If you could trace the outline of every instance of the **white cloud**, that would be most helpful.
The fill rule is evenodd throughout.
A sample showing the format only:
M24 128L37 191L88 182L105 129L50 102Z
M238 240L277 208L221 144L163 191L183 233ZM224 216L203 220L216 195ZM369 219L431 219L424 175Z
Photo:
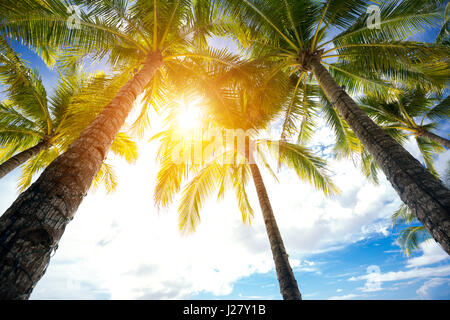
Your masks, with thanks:
M383 273L373 273L355 277L352 277L347 280L351 281L357 281L364 280L381 283L384 282L396 281L409 279L420 278L424 278L444 276L450 276L450 265L446 265L444 266L433 267L423 268L418 268L410 269L406 271L394 271Z
M318 295L320 293L318 292L311 292L313 293L303 294L302 293L302 298L311 298Z
M431 279L424 284L417 292L421 297L425 297L430 287L437 286L437 281L432 281L438 277L450 276L450 265L437 266L433 267L423 267L448 259L448 255L443 250L435 241L427 241L419 245L423 253L421 256L412 258L407 261L406 269L404 270L393 271L382 273L380 267L376 265L368 267L365 275L349 277L348 281L366 281L363 287L357 288L359 291L366 292L374 292L384 290L397 290L399 287L382 288L382 283L409 280L411 281L402 283L410 285L421 279Z
M429 240L431 241L426 241L420 244L420 248L423 253L423 255L409 259L407 262L407 267L410 268L418 267L432 264L443 261L449 259L449 255L442 249L442 247L433 240Z
M366 295L350 294L346 294L348 295L337 296L333 296L327 299L330 300L351 300L360 297L366 297Z
M410 153L417 159L422 162L423 162L423 158L422 158L421 154L414 137L412 136L410 136L404 145L405 149Z
M445 179L450 179L450 178L447 174L450 167L450 150L446 150L446 151L440 154L437 158L435 162L435 167L441 178L445 183L449 184L450 182L449 180L445 181Z
M321 274L321 272L316 262L307 260L297 260L293 265L291 262L292 269L293 267L294 272L314 272L317 274Z
M437 287L439 287L443 286L445 288L440 288L440 293L442 294L444 292L448 294L450 293L450 279L439 278L435 278L425 282L416 292L422 300L423 299L434 299L435 297L434 292Z

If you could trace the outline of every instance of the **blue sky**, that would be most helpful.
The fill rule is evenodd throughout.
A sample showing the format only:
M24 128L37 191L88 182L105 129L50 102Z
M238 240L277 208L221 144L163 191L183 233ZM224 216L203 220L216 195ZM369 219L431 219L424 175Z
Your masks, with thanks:
M399 267L408 265L408 261L395 243L395 233L386 237L376 236L356 242L335 251L319 254L311 255L305 264L309 269L294 268L294 272L304 299L384 299L450 299L450 277L416 277L412 276L403 280L380 283L379 290L367 292L363 290L366 280L351 280L349 279L367 274L367 268L377 266L382 273L399 271ZM279 298L276 275L273 271L265 274L260 274L237 281L232 294L215 298L232 299L270 298L275 299ZM449 266L448 258L428 266L434 267ZM437 279L436 284L424 292L420 290L433 279ZM203 299L210 299L214 297L209 294L199 294L194 298ZM314 267L308 265L313 261ZM420 256L418 253L413 256Z
M177 233L176 207L161 212L155 209L151 200L156 168L154 158L156 146L142 141L140 145L141 158L133 167L118 159L111 159L116 167L120 182L118 189L113 195L107 195L101 190L89 195L80 207L75 219L68 227L59 247L43 279L39 282L32 295L33 299L280 299L278 284L253 185L248 186L249 196L254 206L256 215L252 227L242 225L231 193L222 202L210 201L203 210L202 223L195 234L184 238ZM341 195L327 200L307 184L297 181L288 170L281 170L279 184L263 173L294 272L304 299L450 299L450 258L434 241L422 243L420 249L407 259L396 243L398 232L390 226L390 216L400 204L398 196L383 177L378 187L368 183L350 161L331 160L336 180L343 191ZM14 48L39 72L49 94L58 78L56 71L48 69L36 55L19 44ZM15 184L20 170L16 170L0 181L0 211L7 209L17 196ZM332 138L330 130L322 123L317 129L313 145L329 145ZM445 171L450 160L450 150L436 157L436 167L441 174ZM433 41L437 30L431 30L417 36L417 40ZM409 142L406 149L420 159L417 148ZM450 125L447 121L438 134L448 134ZM103 67L96 64L87 67L92 70ZM323 156L330 156L325 148Z

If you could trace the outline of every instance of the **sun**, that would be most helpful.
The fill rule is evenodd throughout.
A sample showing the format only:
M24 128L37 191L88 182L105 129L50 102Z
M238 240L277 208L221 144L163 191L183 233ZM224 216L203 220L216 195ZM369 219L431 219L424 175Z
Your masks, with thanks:
M186 103L181 103L177 111L176 120L178 128L186 131L190 131L197 128L201 125L202 112L200 104L202 99L196 99Z

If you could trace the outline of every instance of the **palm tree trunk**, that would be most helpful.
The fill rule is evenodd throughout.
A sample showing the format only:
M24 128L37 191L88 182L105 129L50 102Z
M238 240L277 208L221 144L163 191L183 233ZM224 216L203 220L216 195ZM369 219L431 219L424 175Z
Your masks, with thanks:
M0 165L0 179L2 178L10 172L24 163L31 158L36 155L43 150L48 148L49 146L48 142L42 141L36 145L17 154L7 160Z
M293 272L289 263L288 258L281 235L276 222L263 180L258 167L256 164L250 164L251 171L258 196L268 236L275 265L281 293L284 300L302 300L301 295L295 278Z
M72 219L77 209L87 192L94 178L107 154L111 144L127 117L137 96L143 92L145 86L152 78L155 72L162 64L162 58L160 52L149 53L141 70L125 84L116 96L83 132L80 136L66 151L47 167L36 182L20 195L8 210L0 218L0 299L28 299L35 285L43 275L49 263L50 256L57 246L66 226Z
M450 191L397 142L374 123L344 90L339 86L321 63L316 59L312 59L311 66L316 79L327 96L339 113L346 121L376 161L402 200L416 215L419 220L427 229L433 237L443 248L450 255Z
M422 132L422 136L434 141L444 146L448 149L450 149L450 140L444 138L428 131L426 130Z

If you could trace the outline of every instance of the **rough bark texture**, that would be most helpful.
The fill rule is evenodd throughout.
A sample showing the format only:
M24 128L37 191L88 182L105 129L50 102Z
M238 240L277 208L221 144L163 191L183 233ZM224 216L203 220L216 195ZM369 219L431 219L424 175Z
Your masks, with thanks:
M156 71L162 64L162 58L160 52L149 54L141 70L131 79L124 86L115 97L83 132L77 140L43 172L37 181L18 197L12 205L0 218L0 299L28 299L35 285L44 274L49 262L51 255L55 250L67 224L71 221L78 207L86 194L108 151L113 140L119 131L131 109L136 98L143 90L145 86L151 79Z
M258 196L268 236L275 265L281 293L284 300L301 300L301 294L299 290L298 285L291 268L281 235L276 222L263 180L258 167L256 164L250 164L251 171Z
M450 255L450 191L397 142L374 123L343 89L336 83L329 73L318 60L314 59L311 63L314 75L327 96L339 113L346 121L376 161L402 200L414 212L421 223L425 226L432 236L443 248Z
M0 179L2 178L10 172L24 163L31 158L36 155L43 150L48 148L49 144L43 141L34 146L15 155L0 165Z
M434 141L444 146L448 149L450 149L450 140L444 138L435 134L425 130L425 131L422 132L422 136Z

